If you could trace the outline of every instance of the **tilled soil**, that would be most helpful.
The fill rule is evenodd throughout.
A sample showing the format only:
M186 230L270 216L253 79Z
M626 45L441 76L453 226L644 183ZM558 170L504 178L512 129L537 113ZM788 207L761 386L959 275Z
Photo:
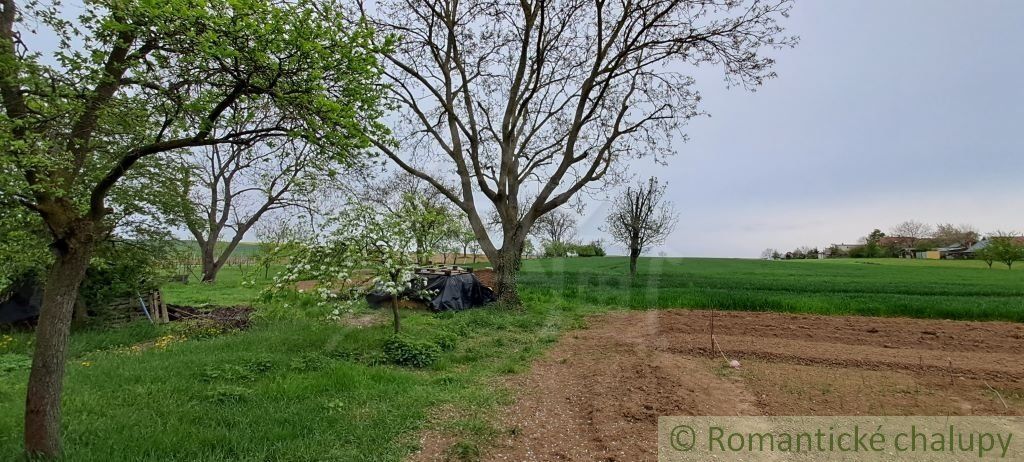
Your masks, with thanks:
M527 373L512 380L519 397L502 418L508 434L483 455L486 461L631 461L656 460L657 417L664 415L963 415L1024 414L1024 325L992 322L965 322L857 317L834 317L742 312L715 312L715 337L720 347L712 350L710 311L673 310L607 314L590 320L588 329L570 332ZM740 369L729 368L723 355L741 362ZM419 454L417 460L435 460L430 454Z

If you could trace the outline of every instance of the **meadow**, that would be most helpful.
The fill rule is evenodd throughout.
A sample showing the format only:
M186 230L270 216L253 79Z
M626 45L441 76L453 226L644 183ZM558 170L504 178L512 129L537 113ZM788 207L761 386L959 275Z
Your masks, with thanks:
M66 461L148 460L157 461L296 460L400 460L418 448L420 432L427 429L454 436L449 455L455 460L471 460L503 430L493 422L495 413L510 400L506 378L521 373L565 332L587 326L587 315L615 310L683 307L984 320L1024 321L1024 271L989 270L981 262L878 260L772 261L712 259L643 259L638 279L630 282L625 258L608 258L531 260L525 263L520 280L525 307L521 310L479 309L456 313L403 312L403 332L407 337L426 342L449 338L438 360L427 368L417 369L382 364L378 353L391 334L386 315L364 308L348 315L349 319L372 319L381 323L351 323L325 319L330 309L300 296L266 302L258 297L263 280L252 286L242 282L261 275L226 267L216 284L170 284L163 289L168 303L195 305L252 304L257 309L253 326L246 331L210 336L173 324L160 326L138 323L115 329L85 328L73 332L64 403ZM0 336L0 460L19 460L21 448L21 426L31 334L11 331Z

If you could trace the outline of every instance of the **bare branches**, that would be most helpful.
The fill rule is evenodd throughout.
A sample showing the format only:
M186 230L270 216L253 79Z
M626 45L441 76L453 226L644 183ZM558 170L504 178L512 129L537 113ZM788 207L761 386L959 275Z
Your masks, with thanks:
M785 36L778 20L788 14L792 2L785 0L650 0L612 3L601 0L540 0L505 3L488 0L390 0L379 6L382 14L373 20L379 28L402 37L388 57L391 96L401 109L401 122L395 130L402 150L386 143L374 143L401 168L433 185L468 214L471 222L480 222L477 200L484 197L503 222L501 247L516 251L535 221L593 185L617 182L628 158L653 157L660 162L671 153L671 143L688 119L700 114L694 80L680 71L686 67L708 64L722 68L729 82L751 89L774 77L771 57L761 55L765 50L793 46L795 38ZM440 162L451 166L440 171L456 176L452 183L415 166ZM483 226L473 227L482 243L491 240Z
M647 181L627 188L624 193L613 200L612 209L606 220L606 230L614 240L627 247L631 260L631 273L635 274L636 259L646 250L655 245L661 244L672 232L679 217L671 203L666 201L664 196L666 187L653 176Z

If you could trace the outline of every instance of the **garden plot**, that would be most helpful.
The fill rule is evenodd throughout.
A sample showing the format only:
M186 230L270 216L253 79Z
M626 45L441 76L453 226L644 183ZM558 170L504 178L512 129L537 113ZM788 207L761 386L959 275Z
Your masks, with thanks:
M668 415L1024 415L1024 325L994 322L967 322L857 317L830 317L768 313L716 312L714 333L722 351L712 351L709 311L674 310L616 313L590 318L590 328L570 332L525 375L512 379L519 399L505 411L501 424L509 431L485 456L484 460L655 460L657 417ZM446 450L427 445L417 460L434 460L429 452ZM722 354L741 363L738 369L729 367Z

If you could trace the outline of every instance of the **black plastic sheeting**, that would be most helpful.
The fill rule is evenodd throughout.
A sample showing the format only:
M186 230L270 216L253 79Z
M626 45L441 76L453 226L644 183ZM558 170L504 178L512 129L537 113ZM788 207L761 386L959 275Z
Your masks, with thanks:
M402 297L424 302L432 311L458 311L485 305L497 300L493 291L482 283L471 273L464 274L442 275L425 275L426 283L424 287L416 287L410 292L417 292L424 289L432 294L432 298L424 299L407 295ZM372 306L377 307L383 306L390 302L392 296L378 291L373 291L366 295L367 302Z
M10 297L4 300L0 305L0 324L6 324L32 320L38 317L40 308L42 301L42 289L32 284L23 283L16 286L10 293Z

